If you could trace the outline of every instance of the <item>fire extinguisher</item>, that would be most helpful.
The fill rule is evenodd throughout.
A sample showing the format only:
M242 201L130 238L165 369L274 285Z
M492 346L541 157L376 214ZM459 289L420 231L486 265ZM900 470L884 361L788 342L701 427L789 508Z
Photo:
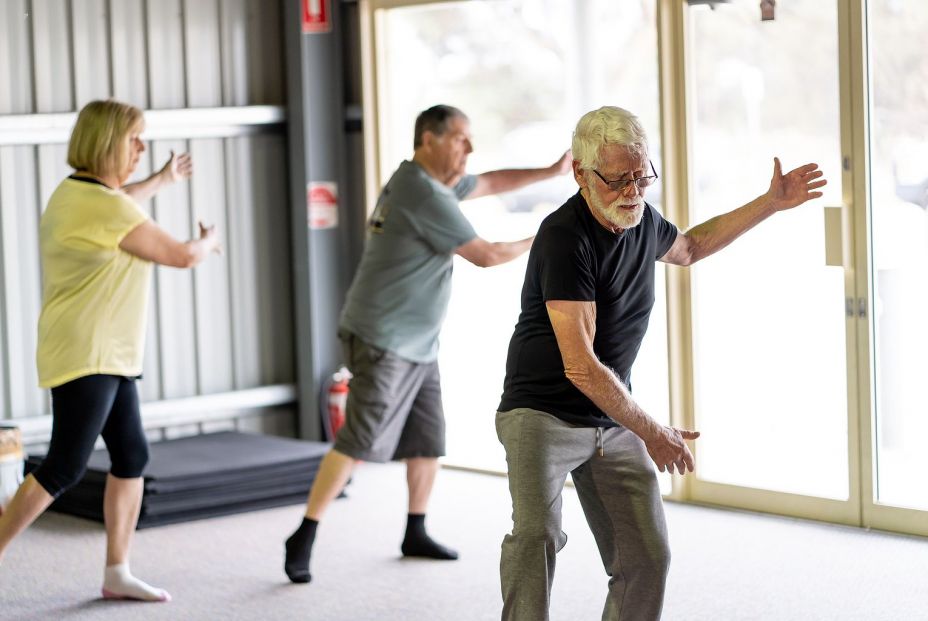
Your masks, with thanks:
M343 366L331 376L325 391L325 398L327 413L323 418L326 434L329 441L334 441L336 435L345 422L346 410L349 387L349 381L352 376L346 367Z

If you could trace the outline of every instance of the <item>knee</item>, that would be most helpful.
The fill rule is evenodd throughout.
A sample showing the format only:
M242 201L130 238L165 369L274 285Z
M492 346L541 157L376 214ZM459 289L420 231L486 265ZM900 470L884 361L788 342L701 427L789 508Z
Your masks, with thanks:
M149 461L149 449L147 443L142 443L128 450L125 450L118 453L111 453L111 474L119 478L136 478L141 477L144 470Z
M521 546L533 548L544 547L556 552L563 548L566 543L566 536L563 532L559 523L553 521L529 521L515 524L513 530L513 540Z
M653 544L647 548L646 553L641 560L642 565L641 569L652 575L658 579L665 579L669 570L671 559L671 551L669 545L666 541L660 541Z
M32 474L41 487L54 498L58 497L81 480L86 472L86 465L68 465L61 463L45 461Z

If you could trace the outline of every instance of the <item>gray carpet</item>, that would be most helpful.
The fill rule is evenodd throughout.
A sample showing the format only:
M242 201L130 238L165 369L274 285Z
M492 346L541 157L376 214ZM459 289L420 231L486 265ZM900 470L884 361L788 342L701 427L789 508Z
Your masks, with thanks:
M282 572L282 541L299 522L302 507L297 506L145 530L136 534L133 569L142 578L170 590L175 600L167 605L112 602L98 600L104 539L101 525L52 513L44 516L11 546L0 570L0 619L212 620L281 619L348 621L479 621L499 618L498 552L501 538L510 523L506 479L457 471L441 472L429 521L435 538L459 548L463 557L457 562L400 560L399 545L405 518L404 470L398 465L361 465L345 499L336 500L321 527L313 564L314 580L310 585L290 585ZM928 541L806 522L675 504L666 505L674 555L663 619L677 621L780 620L928 620ZM571 539L559 556L552 606L552 620L599 620L606 579L573 490L565 491L565 528Z

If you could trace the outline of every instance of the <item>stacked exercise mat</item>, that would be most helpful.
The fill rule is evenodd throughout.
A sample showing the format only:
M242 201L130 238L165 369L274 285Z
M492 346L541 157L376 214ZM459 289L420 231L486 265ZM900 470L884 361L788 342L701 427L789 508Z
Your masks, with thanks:
M322 458L329 448L329 444L237 432L223 432L188 437L150 444L150 459L144 478L144 490L138 528L142 528L304 502ZM52 510L103 521L102 508L104 486L110 463L105 449L93 452L84 478L53 503ZM41 456L28 458L27 471L35 468L42 460Z

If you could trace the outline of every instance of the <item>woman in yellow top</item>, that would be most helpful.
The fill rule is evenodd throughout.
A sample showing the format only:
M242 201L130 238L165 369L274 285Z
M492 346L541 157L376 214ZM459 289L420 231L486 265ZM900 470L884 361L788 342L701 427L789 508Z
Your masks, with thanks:
M219 247L215 227L200 226L200 238L184 242L177 241L155 223L137 206L164 186L191 176L190 155L172 156L160 171L140 183L123 185L135 169L145 146L139 137L145 125L140 109L114 100L93 101L80 111L68 148L68 164L76 170L53 193L40 222L40 245L44 277L43 306L39 320L37 358L40 386L52 389L53 429L48 453L42 464L28 476L0 518L0 559L7 545L62 493L81 478L98 435L103 437L112 463L105 487L104 508L107 543L103 596L108 597L168 602L168 593L132 577L128 564L129 544L138 519L143 487L142 473L148 459L148 446L141 422L136 381L141 372L152 263L182 268L194 267Z

